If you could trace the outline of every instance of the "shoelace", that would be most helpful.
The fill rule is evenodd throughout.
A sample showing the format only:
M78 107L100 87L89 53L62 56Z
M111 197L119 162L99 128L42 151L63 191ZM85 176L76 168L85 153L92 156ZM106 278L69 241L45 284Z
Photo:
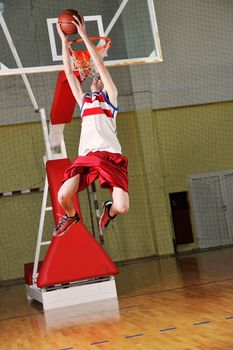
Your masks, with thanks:
M66 214L59 222L56 228L57 230L67 221L68 217Z

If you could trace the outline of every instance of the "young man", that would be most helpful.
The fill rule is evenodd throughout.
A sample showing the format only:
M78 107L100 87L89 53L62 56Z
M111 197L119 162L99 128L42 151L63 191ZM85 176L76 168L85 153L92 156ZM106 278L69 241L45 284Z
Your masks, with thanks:
M127 171L128 159L121 154L121 146L118 140L116 130L116 117L118 109L117 104L117 89L109 73L95 47L89 39L86 30L83 18L79 19L74 16L74 23L81 38L82 38L99 74L94 77L91 84L91 94L85 94L79 81L73 74L70 58L67 46L67 37L63 32L59 24L57 24L57 29L62 42L62 53L64 66L67 79L73 94L81 110L82 126L78 154L78 156L66 171L64 177L64 181L58 193L58 200L60 204L64 209L66 213L57 226L54 231L54 236L62 236L71 226L79 221L79 215L75 211L72 199L76 193L83 190L98 178L101 187L110 189L112 192L112 201L105 202L103 206L103 212L100 219L99 225L102 230L106 228L110 221L115 218L117 214L122 214L127 212L129 208L128 183L128 175Z

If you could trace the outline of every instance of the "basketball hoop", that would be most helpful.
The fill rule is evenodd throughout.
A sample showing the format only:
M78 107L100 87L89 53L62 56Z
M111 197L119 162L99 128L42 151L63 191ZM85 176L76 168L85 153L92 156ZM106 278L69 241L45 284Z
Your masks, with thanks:
M93 77L99 74L89 53L88 50L75 50L71 47L76 43L82 43L83 39L81 37L80 39L76 39L71 41L67 43L69 52L73 63L73 69L79 71L81 81L84 81L88 76ZM102 58L103 58L112 44L112 40L110 38L106 37L90 37L89 40L92 41L98 41L98 45L97 43L96 49Z

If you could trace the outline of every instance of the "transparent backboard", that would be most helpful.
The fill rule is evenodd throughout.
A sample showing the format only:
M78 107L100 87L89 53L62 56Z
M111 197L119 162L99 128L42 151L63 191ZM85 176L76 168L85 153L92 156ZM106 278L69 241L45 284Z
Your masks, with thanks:
M56 26L57 18L64 9L71 8L78 10L84 17L86 23L87 31L89 36L106 36L112 38L112 46L109 50L105 59L106 65L110 66L140 63L154 63L162 61L162 57L154 5L153 0L114 0L76 1L43 0L39 1L35 0L20 0L14 1L10 0L6 0L0 3L0 75L53 71L59 70L63 70L60 39L57 33ZM71 39L78 37L78 34L69 37Z

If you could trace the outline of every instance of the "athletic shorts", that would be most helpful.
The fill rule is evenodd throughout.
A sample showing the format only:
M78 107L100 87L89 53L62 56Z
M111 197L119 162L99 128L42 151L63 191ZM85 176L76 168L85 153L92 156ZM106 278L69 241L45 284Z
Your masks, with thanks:
M94 152L90 152L85 156L78 156L71 165L65 172L63 182L72 177L80 173L80 179L78 191L79 192L83 190L89 186L92 182L98 179L101 187L109 189L112 191L113 187L117 187L122 189L128 193L128 170L127 172L128 161L127 157L120 154L117 154L104 151L98 151Z

